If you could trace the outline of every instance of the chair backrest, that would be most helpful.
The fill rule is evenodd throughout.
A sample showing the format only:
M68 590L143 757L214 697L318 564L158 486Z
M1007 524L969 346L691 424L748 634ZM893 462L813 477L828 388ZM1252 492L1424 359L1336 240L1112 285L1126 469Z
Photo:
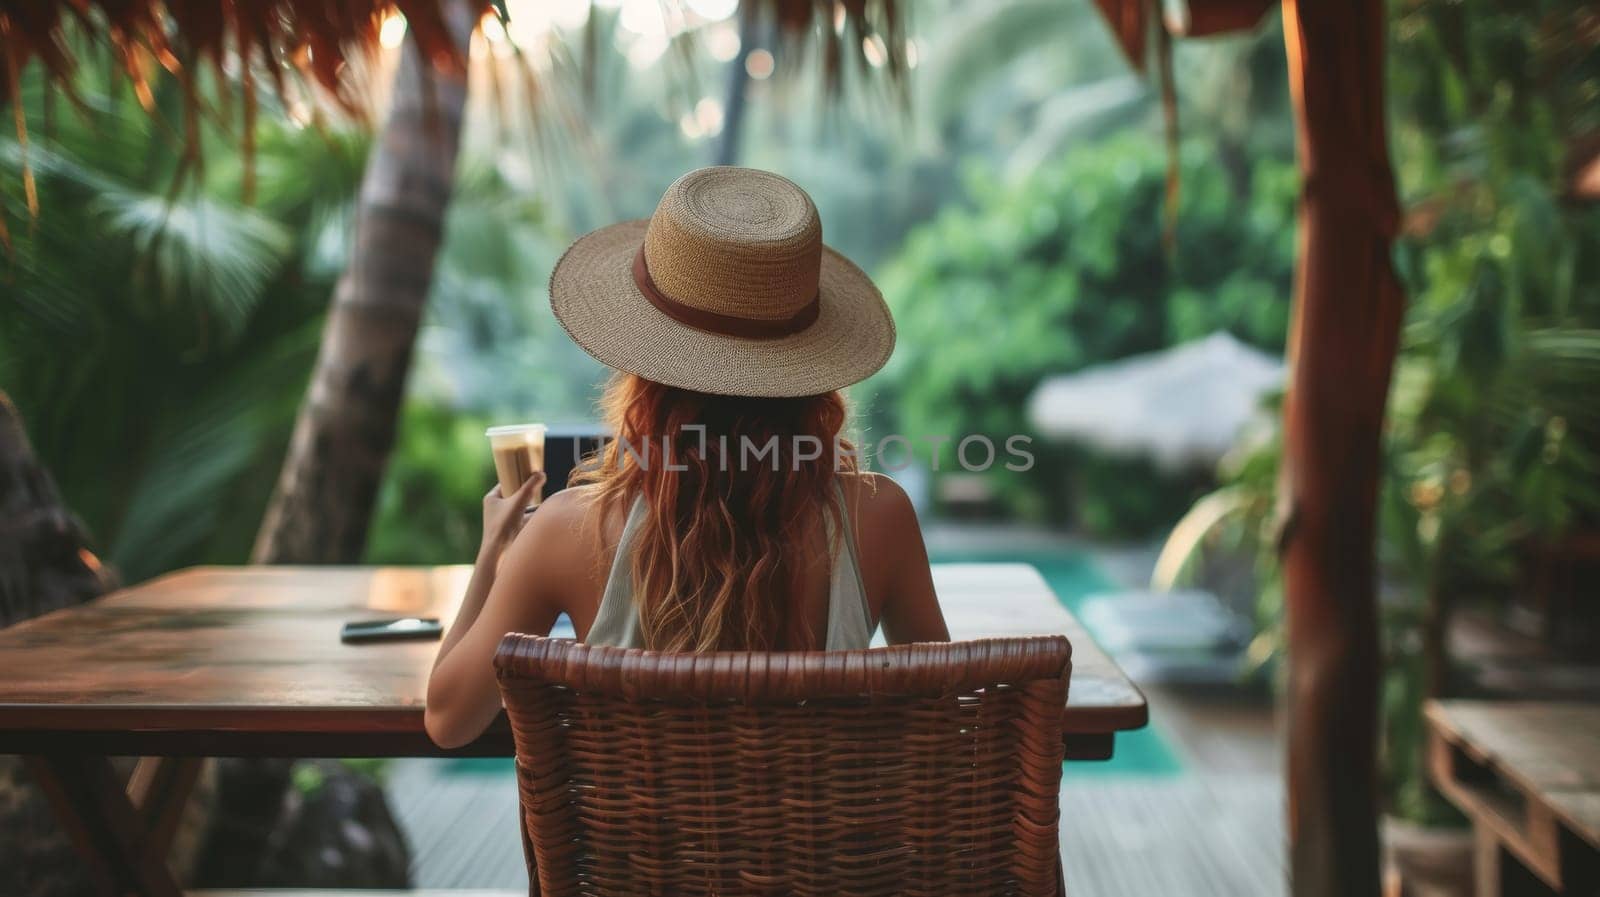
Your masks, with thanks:
M1064 636L935 643L835 652L667 654L511 634L500 644L495 663L514 736L531 892L551 897L635 894L754 895L1057 895L1059 890L1058 797L1063 757L1062 718L1070 670L1070 646Z

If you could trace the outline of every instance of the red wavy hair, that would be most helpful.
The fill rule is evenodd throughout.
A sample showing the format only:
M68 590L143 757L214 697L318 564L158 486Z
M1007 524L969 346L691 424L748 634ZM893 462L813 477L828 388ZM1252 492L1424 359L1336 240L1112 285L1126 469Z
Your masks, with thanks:
M711 395L663 385L632 374L620 374L610 382L600 406L615 436L594 465L575 473L574 481L597 487L601 521L615 512L626 514L637 496L643 496L647 515L635 537L631 574L645 647L662 651L789 650L816 648L800 602L802 541L816 534L825 514L838 516L835 483L841 471L856 470L853 446L839 438L848 414L840 392L793 398L754 398ZM775 455L762 453L775 436ZM833 533L843 531L835 518Z

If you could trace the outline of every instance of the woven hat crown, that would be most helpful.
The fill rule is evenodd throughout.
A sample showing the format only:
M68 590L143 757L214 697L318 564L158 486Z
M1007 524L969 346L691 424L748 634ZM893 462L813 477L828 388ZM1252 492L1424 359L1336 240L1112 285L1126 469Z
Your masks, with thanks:
M643 245L644 260L655 289L676 302L710 313L762 321L790 318L814 300L818 292L823 243L819 215L809 196L791 181L769 172L733 167L712 167L689 172L669 187L648 224Z

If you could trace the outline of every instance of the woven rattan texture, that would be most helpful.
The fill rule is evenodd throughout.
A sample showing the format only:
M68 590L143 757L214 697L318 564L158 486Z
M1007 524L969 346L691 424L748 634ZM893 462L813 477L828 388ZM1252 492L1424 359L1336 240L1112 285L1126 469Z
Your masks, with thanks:
M817 294L823 242L819 214L806 193L791 182L772 173L734 168L704 168L683 176L666 192L652 218L644 242L645 255L656 287L675 301L716 313L759 319L788 319Z
M1004 639L833 652L672 655L513 635L504 640L495 661L516 743L519 788L538 892L549 897L663 894L724 895L1056 895L1059 881L1058 797L1063 749L1061 726L1070 666L1070 647L1064 638Z

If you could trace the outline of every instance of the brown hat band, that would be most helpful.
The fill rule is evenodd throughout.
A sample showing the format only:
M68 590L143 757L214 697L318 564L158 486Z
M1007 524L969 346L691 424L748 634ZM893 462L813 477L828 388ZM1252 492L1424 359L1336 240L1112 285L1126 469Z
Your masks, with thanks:
M818 318L820 311L820 293L812 297L810 301L792 316L782 319L754 319L722 314L694 307L678 301L662 293L656 286L648 270L642 245L634 257L632 268L633 280L643 296L658 310L681 323L702 331L729 336L757 339L776 339L796 334L810 327Z

